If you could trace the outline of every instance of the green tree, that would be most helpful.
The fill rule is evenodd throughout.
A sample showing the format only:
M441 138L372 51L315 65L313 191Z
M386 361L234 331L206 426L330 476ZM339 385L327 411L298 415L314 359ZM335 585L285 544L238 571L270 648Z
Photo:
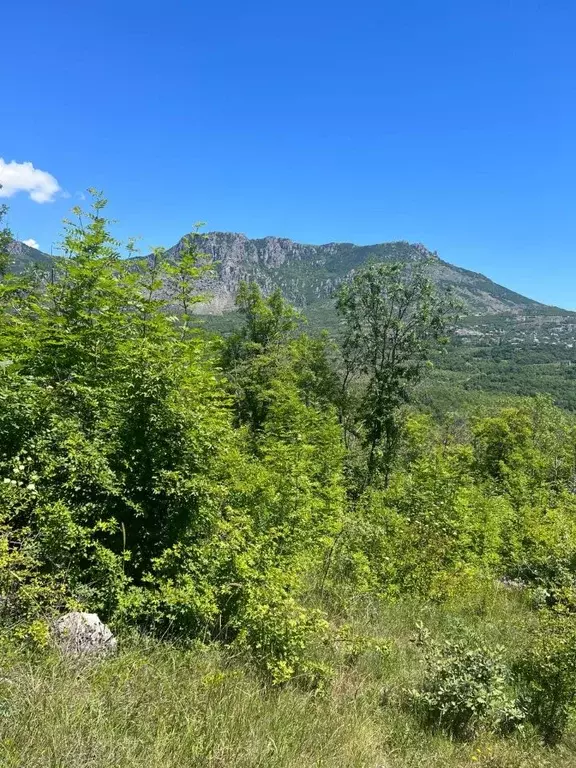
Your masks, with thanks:
M206 301L207 297L198 290L199 283L213 268L206 255L201 250L199 246L204 236L199 233L202 223L195 224L193 233L183 238L178 254L178 258L173 262L164 261L164 270L168 279L172 283L173 293L173 299L179 310L181 330L184 336L188 334L194 322L194 307ZM156 255L161 255L157 250Z
M11 364L16 352L16 347L25 348L32 340L32 327L29 322L37 302L37 296L42 271L36 266L27 269L24 273L16 274L11 270L13 258L9 248L13 238L11 230L7 226L3 226L8 212L8 206L0 205L0 321L1 325L0 336L0 359L4 366Z
M249 425L253 433L257 433L263 429L274 394L273 382L281 377L281 373L289 362L289 343L293 338L301 318L298 314L283 298L280 291L276 290L270 297L264 297L256 283L241 282L235 303L244 321L242 327L227 340L222 355L223 366L232 385L239 423Z
M365 486L379 478L387 485L394 459L398 450L403 424L401 407L409 401L412 388L421 379L431 351L445 340L446 330L454 320L456 307L450 298L436 289L428 274L429 262L377 263L358 273L340 289L337 300L337 309L344 321L342 344L345 387L359 389L356 418L366 455L366 465L361 485Z
M11 259L8 248L13 238L12 233L8 227L3 225L8 212L8 206L4 204L0 206L0 280L7 274Z
M242 282L239 287L236 300L236 306L246 322L236 338L239 343L243 342L245 352L249 351L258 352L267 351L272 347L285 343L302 320L301 315L283 299L280 289L276 289L269 297L264 297L256 282Z

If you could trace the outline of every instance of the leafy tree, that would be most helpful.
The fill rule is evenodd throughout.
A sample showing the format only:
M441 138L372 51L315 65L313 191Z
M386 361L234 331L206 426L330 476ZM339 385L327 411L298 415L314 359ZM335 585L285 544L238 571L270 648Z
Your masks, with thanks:
M266 351L285 342L303 319L282 297L281 291L277 289L267 298L263 296L256 282L242 282L237 293L236 304L240 313L244 317L245 323L237 338L237 343L243 344L244 353Z
M8 270L11 259L8 249L8 247L13 239L11 230L6 226L2 226L8 212L8 205L0 205L0 233L0 279L4 278Z
M278 289L268 297L263 296L256 283L240 283L236 304L245 323L227 339L222 356L223 367L232 385L239 423L248 424L254 434L261 432L265 425L269 411L283 386L297 388L297 397L311 407L331 407L337 396L337 377L330 359L330 343L326 335L313 338L302 332L303 318L282 296Z
M285 353L287 345L298 325L299 317L289 304L285 302L278 290L269 297L264 297L257 284L242 282L239 288L236 305L244 321L242 327L227 340L222 354L223 366L233 387L239 423L248 424L255 434L263 428L272 396L272 381L278 377L286 359Z
M33 328L29 321L34 315L34 309L37 304L37 296L42 276L42 268L35 266L28 269L22 274L14 274L10 269L13 259L8 247L13 239L11 230L6 226L2 226L8 212L7 205L0 205L0 321L1 325L0 336L0 364L4 367L13 363L13 359L16 355L16 348L24 348L32 342L33 336Z
M14 478L19 496L9 508L6 529L29 530L38 560L46 574L64 573L68 596L108 615L118 608L128 583L141 584L154 559L186 532L206 537L214 479L213 468L219 459L213 443L225 445L229 422L222 386L215 385L215 371L201 341L182 337L181 327L168 316L157 296L163 275L139 271L120 257L119 245L110 234L104 212L106 201L96 192L89 213L75 209L76 219L68 222L62 246L66 255L55 263L56 278L34 302L26 304L17 329L28 343L18 343L12 329L14 311L2 323L0 338L9 345L14 361L2 381L1 399L8 411L2 421L2 453L0 464L9 489ZM194 277L187 260L179 271L186 295Z
M445 333L455 316L455 305L448 297L438 292L427 274L428 262L397 262L375 264L355 275L352 280L341 287L337 301L337 309L344 321L342 348L344 364L344 381L347 388L354 382L360 391L356 416L367 457L362 485L365 486L380 477L387 485L391 468L398 449L402 428L401 407L409 401L412 388L421 378L430 353L435 346L445 340Z
M203 223L196 223L194 233L183 238L177 259L174 263L164 262L164 270L167 277L172 283L175 302L179 310L182 332L185 336L190 330L194 321L194 307L206 301L206 296L198 291L198 283L213 268L207 259L206 255L201 252L199 245L203 236L198 233ZM157 250L156 256L163 257ZM154 270L154 259L152 265Z

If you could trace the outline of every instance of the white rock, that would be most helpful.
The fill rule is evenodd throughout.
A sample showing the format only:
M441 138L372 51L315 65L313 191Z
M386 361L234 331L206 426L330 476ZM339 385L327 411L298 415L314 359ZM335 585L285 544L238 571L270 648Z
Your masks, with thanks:
M71 612L59 618L53 626L52 633L54 640L63 653L73 656L88 655L104 655L115 652L117 645L117 641L110 629L99 618L96 614L80 612Z

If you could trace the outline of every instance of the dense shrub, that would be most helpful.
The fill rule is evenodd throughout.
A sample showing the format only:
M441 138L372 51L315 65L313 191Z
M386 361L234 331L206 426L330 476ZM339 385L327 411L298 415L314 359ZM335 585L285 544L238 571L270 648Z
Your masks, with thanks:
M420 626L418 642L424 653L424 677L419 688L411 692L410 699L415 710L427 725L441 729L458 738L469 738L483 729L510 732L519 726L525 717L517 704L510 683L510 673L503 661L501 649L490 649L478 640L471 637L446 641L440 644L433 641L426 630Z
M572 616L545 611L542 615L539 631L524 655L516 662L515 671L521 687L521 704L527 715L527 719L537 728L546 744L552 746L559 742L567 726L570 713L576 703L576 627Z

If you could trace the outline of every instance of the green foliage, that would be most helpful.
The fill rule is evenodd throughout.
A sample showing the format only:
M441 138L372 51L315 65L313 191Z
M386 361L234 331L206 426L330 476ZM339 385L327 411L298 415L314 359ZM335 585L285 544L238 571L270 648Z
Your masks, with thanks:
M507 733L518 727L524 719L524 714L517 704L510 683L510 674L502 658L502 649L490 649L474 638L447 640L440 644L432 640L428 631L420 627L417 642L424 652L425 672L419 689L410 692L410 699L413 707L426 724L441 729L458 738L471 738L481 730L494 730Z
M502 485L506 490L520 500L523 486L529 491L548 488L553 491L567 486L571 481L574 470L574 453L575 429L573 421L554 407L549 397L538 396L522 407L505 408L493 417L478 420L473 430L473 438L479 473Z
M326 339L311 339L298 331L298 316L277 292L265 299L254 284L244 284L239 292L238 303L245 320L244 326L228 340L223 352L223 365L231 386L238 425L248 430L248 446L252 456L241 489L253 488L254 497L241 502L254 511L253 523L258 543L257 558L248 564L245 547L237 565L262 572L267 588L256 586L237 591L233 597L242 617L241 625L232 625L232 629L239 632L237 642L252 649L278 683L295 676L310 683L323 673L306 651L315 635L321 635L326 630L321 616L305 609L293 597L304 593L307 575L315 571L333 545L341 525L344 496L342 477L343 448L335 411L330 405L335 380L327 360L328 346ZM235 488L234 478L229 478L229 487Z
M202 223L195 224L194 233L183 238L178 256L178 260L174 263L164 263L164 270L173 287L173 300L180 309L180 321L183 332L188 332L194 323L193 311L195 306L207 300L205 296L198 292L198 283L212 268L206 257L200 250L198 245L202 238L199 233ZM155 253L157 259L153 259L151 276L154 277L154 270L157 269L158 253Z
M560 613L544 612L537 633L521 658L516 663L515 670L522 692L521 701L529 720L540 732L545 743L549 746L557 745L567 728L569 716L576 703L576 629L572 616Z
M500 569L504 537L513 513L505 496L489 494L474 482L471 446L449 441L442 442L429 420L411 416L406 425L407 437L403 452L404 470L393 472L387 489L369 488L356 500L339 541L334 573L335 582L345 581L362 591L375 591L394 598L402 593L423 595L440 599L459 589L463 580L488 578Z
M420 262L374 265L341 291L339 305L347 325L342 357L327 337L306 334L301 317L277 291L265 297L253 282L240 287L237 304L243 324L225 340L204 333L195 319L207 266L198 233L186 240L174 261L158 248L147 262L124 258L104 215L106 200L94 192L92 209L67 223L63 241L65 256L55 260L51 276L1 274L0 292L0 618L25 644L38 645L50 615L73 608L95 611L117 628L135 627L166 638L223 642L245 655L276 685L296 680L309 689L325 691L335 669L331 646L349 647L348 660L362 656L361 643L343 638L330 612L367 600L399 601L408 595L439 604L462 594L487 596L501 578L529 584L545 604L573 613L576 605L575 423L546 397L489 406L478 399L469 410L427 416L409 405L415 384L424 380L428 359L454 314L452 305L433 289ZM426 706L446 709L448 721L473 688L485 685L484 710L467 710L466 723L449 722L454 733L504 719L504 700L497 706L500 664L481 647L467 657L464 647L453 646L443 655L437 649ZM449 703L436 700L441 672L450 678ZM477 670L469 681L460 680L465 657ZM526 682L531 711L545 711ZM540 657L531 661L532 679L538 681ZM550 663L565 664L564 645ZM9 235L2 229L0 254ZM487 597L477 610L487 612Z
M296 369L291 353L293 349L290 343L298 326L299 316L283 299L278 290L267 298L263 297L256 283L241 283L236 303L245 322L238 331L229 337L223 351L223 364L233 388L239 423L248 425L254 434L263 429L269 409L275 398L274 391L284 376L294 378Z
M458 768L475 765L490 768L565 768L574 764L573 729L556 749L544 748L530 726L504 739L498 734L483 733L472 743L423 726L405 706L404 690L417 685L421 674L420 655L411 644L415 616L423 612L439 643L463 623L470 632L478 632L485 646L505 645L507 656L531 641L530 611L511 591L498 590L489 617L476 615L468 599L441 605L427 605L408 600L394 605L355 600L337 619L337 647L334 657L326 647L324 658L333 663L332 685L318 694L304 685L270 686L237 649L194 642L185 647L153 638L121 635L118 654L90 664L67 660L47 649L42 654L6 642L0 633L0 763L3 768L43 768L48 764L82 768L188 768L196 765L211 768L233 765L238 768L301 768L313 765L325 768L378 768L391 764L397 768Z
M460 401L471 398L496 399L506 394L516 396L534 396L540 394L551 396L555 404L571 411L576 410L576 391L574 387L574 371L575 353L573 334L573 318L569 313L559 317L557 311L547 322L545 316L532 323L529 318L518 319L513 316L506 317L505 329L494 329L498 318L484 317L478 332L486 335L467 344L455 339L445 354L436 356L434 361L437 368L434 376L440 382L450 381L452 392L447 394L457 395Z
M0 279L4 278L9 268L11 259L8 251L8 247L13 239L12 233L8 227L2 226L8 212L8 206L4 204L0 206L0 233Z
M267 298L263 297L256 283L248 283L242 282L239 288L236 300L236 304L245 321L236 341L236 345L245 344L245 354L248 350L257 351L263 351L283 343L297 327L299 316L291 306L283 299L280 291L276 290Z
M0 436L2 607L7 617L29 620L76 605L114 622L131 621L147 629L180 636L214 638L248 647L277 683L311 669L306 650L323 626L323 619L302 605L304 585L339 529L343 501L341 439L334 411L318 409L323 345L300 338L284 351L282 334L290 331L280 318L294 314L278 295L266 301L256 298L240 355L251 377L260 369L263 382L241 379L242 386L251 387L263 417L250 424L257 437L233 425L233 409L242 414L246 395L232 397L219 369L214 344L194 327L193 306L203 299L196 289L205 268L194 237L185 246L176 264L169 264L159 248L147 268L122 259L103 213L106 201L95 192L93 207L87 214L75 209L76 220L68 223L63 243L66 256L56 262L54 279L39 293L16 294L0 333L13 361L0 374ZM162 298L164 281L174 283L180 313L175 317Z
M574 435L572 421L546 401L539 400L459 423L449 422L441 426L418 414L407 417L398 468L392 473L387 488L369 487L350 504L343 529L330 562L326 586L348 600L357 592L375 592L393 599L408 594L443 600L474 583L504 577L535 586L547 604L561 604L573 610L576 587L576 536L573 485Z
M343 285L338 295L337 310L346 322L342 346L345 386L349 386L355 377L361 376L357 420L367 454L364 487L381 476L387 484L402 434L401 407L409 400L411 389L420 379L431 351L442 339L454 316L455 305L437 291L426 273L427 262L394 262L376 264L359 272L350 282Z

